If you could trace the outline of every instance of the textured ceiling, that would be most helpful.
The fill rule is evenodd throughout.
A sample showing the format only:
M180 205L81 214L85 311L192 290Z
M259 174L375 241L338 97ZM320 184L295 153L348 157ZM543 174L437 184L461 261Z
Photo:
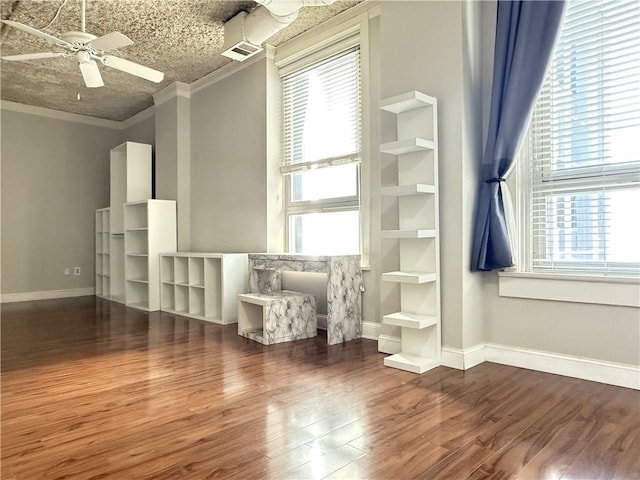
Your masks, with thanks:
M158 84L100 65L105 87L90 89L85 87L75 58L58 58L25 62L1 61L0 91L2 99L19 103L114 120L124 120L152 105L152 95L175 81L190 83L222 67L232 61L219 55L223 42L223 23L242 10L249 12L258 5L252 1L204 0L87 0L86 15L86 31L99 37L116 30L126 35L136 43L118 51L116 55L164 72L165 80ZM49 23L64 0L1 0L1 17L41 29ZM304 7L295 22L271 38L268 43L277 46L363 0L340 0L328 7ZM51 51L51 45L41 39L2 23L0 34L2 55ZM56 36L68 31L80 30L81 13L80 0L67 0L57 19L44 31Z

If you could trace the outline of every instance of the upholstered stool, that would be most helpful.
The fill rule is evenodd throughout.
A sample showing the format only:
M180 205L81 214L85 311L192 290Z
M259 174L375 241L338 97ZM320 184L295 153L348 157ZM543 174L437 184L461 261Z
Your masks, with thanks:
M308 338L316 336L317 332L316 301L313 295L284 290L267 293L254 293L238 294L238 334L266 345Z

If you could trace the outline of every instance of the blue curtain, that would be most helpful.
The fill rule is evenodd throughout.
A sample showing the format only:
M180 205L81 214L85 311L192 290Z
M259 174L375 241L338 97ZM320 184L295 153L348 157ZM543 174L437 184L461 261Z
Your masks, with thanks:
M513 257L505 213L502 184L513 162L526 129L552 53L555 40L559 31L566 1L498 0L497 13L493 77L488 136L481 168L481 185L477 205L473 244L471 270L476 271L485 271L505 268L513 265Z

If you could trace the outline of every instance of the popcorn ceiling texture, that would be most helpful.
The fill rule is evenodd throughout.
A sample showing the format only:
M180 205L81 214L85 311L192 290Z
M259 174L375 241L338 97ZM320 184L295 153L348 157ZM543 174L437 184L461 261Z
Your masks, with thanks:
M100 65L105 87L90 90L85 87L76 61L73 57L21 62L2 61L0 81L1 99L9 101L113 120L124 120L152 105L152 95L175 81L190 83L222 67L232 61L219 55L223 44L223 23L242 10L250 11L258 5L252 1L202 0L87 0L86 13L86 31L99 36L118 30L136 43L113 53L118 56L165 72L165 80L158 84ZM1 19L10 19L40 29L49 23L64 0L1 0ZM326 7L307 7L302 9L296 21L267 42L277 46L356 4L362 0L343 0ZM53 47L45 41L2 23L0 34L2 55L51 51ZM58 18L44 31L58 37L64 32L81 30L81 0L67 0ZM79 92L81 100L76 100Z

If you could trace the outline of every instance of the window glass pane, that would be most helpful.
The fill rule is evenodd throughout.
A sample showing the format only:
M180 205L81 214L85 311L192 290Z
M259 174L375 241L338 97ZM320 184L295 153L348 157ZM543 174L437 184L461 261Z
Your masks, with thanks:
M333 167L329 167L309 170L304 172L291 175L291 202L308 201L340 197L357 196L358 193L357 188L358 184L357 180L358 168L356 164L348 164Z
M550 193L543 197L534 208L534 216L544 217L544 221L541 225L543 231L534 232L533 259L534 265L542 267L561 267L572 263L575 270L585 269L604 268L616 271L637 271L640 260L640 222L638 218L638 207L640 203L640 189L624 189L608 191L600 189L599 191L581 191L569 193Z
M359 253L359 211L340 211L342 212L314 213L289 216L289 249L295 253L300 253L316 255L343 255Z
M636 0L570 0L550 68L535 107L530 129L530 192L531 270L557 270L602 273L612 272L640 275L640 217L636 211L640 202L640 70L640 2Z
M640 5L638 1L609 1L597 2L572 0L569 4L565 19L549 72L538 102L534 124L540 128L541 140L537 153L540 159L546 157L550 167L548 173L636 162L640 160L640 121Z

